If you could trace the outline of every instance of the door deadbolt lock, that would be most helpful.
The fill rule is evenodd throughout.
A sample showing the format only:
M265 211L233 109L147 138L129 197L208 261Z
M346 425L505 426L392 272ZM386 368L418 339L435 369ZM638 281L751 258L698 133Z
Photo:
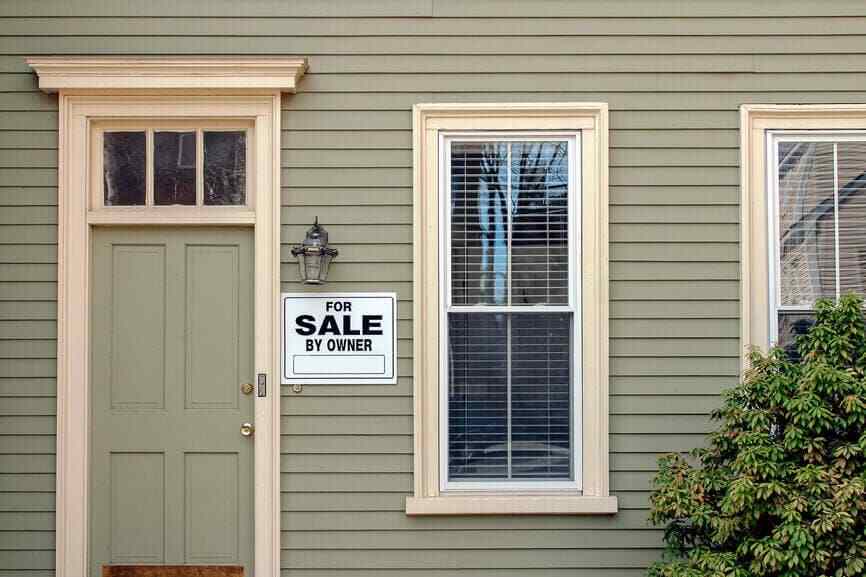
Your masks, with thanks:
M246 395L251 395L254 390L254 385L251 383L245 383L241 384L241 392Z
M253 424L248 422L245 422L241 424L240 430L240 434L245 437L252 437L255 431L255 428Z

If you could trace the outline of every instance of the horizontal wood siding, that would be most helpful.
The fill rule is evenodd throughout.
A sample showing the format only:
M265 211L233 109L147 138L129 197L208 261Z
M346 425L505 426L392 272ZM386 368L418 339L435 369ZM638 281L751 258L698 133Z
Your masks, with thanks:
M661 534L647 525L648 490L659 452L684 451L701 443L720 390L737 382L739 349L738 105L753 102L794 103L866 102L866 6L862 2L794 0L773 3L733 0L686 3L676 0L574 0L397 0L262 2L247 0L112 2L97 0L9 0L0 7L0 576L44 577L53 574L55 412L57 100L39 92L23 56L66 54L271 54L309 57L310 67L297 95L284 97L282 119L282 289L300 290L289 250L317 215L341 252L325 290L398 292L398 384L391 386L309 386L300 394L282 390L282 569L291 576L637 577L660 553ZM611 482L622 509L613 517L407 518L402 502L412 488L412 195L411 106L419 101L607 101L611 108Z

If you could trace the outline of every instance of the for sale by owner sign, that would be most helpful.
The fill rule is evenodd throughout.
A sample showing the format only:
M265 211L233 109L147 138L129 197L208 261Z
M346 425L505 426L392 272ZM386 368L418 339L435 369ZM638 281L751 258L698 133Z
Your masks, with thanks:
M282 301L282 383L359 384L396 384L396 293L343 293L337 294L283 293Z

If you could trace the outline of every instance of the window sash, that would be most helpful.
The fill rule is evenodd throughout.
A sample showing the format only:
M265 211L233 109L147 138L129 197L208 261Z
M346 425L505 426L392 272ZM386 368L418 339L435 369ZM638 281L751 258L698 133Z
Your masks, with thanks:
M839 299L841 272L840 261L839 220L838 143L866 143L866 132L859 130L776 130L766 132L766 184L769 195L767 206L768 252L769 282L768 293L768 331L770 346L775 346L779 341L779 323L780 313L808 313L815 310L812 304L782 305L781 251L780 240L780 197L779 150L780 144L787 142L831 143L834 147L833 163L834 217L835 298Z
M582 439L581 406L582 375L581 364L581 325L579 285L581 276L579 252L580 192L580 132L492 133L472 133L440 132L438 142L438 163L440 190L439 217L439 281L440 285L439 350L440 379L439 386L439 438L440 488L443 492L478 491L569 491L581 490L581 446ZM570 441L572 478L567 480L523 479L467 480L449 480L448 314L469 312L523 314L562 312L572 314L571 418L571 434ZM451 165L451 143L456 142L566 142L568 147L568 225L567 229L568 273L568 305L453 305L451 279L451 217L450 210L452 194ZM508 291L511 292L510 249L509 245ZM508 194L508 226L511 227L511 200Z

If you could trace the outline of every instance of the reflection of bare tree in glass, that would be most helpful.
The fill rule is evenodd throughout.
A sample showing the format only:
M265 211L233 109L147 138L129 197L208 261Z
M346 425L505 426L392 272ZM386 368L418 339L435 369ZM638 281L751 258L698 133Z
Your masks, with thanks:
M480 197L478 219L481 235L482 271L481 302L500 302L495 280L498 272L496 254L497 228L507 222L507 210L510 199L512 224L511 237L511 259L522 264L512 268L512 273L526 278L512 282L513 297L527 304L543 301L561 301L565 296L563 285L567 285L567 279L557 277L566 272L567 256L564 251L567 243L567 144L563 142L517 142L509 144L511 151L510 167L505 166L508 162L508 148L498 143L484 143L481 148L480 173L476 194L484 195L484 188L489 196L485 204ZM544 262L545 271L532 270L539 265L533 261ZM508 173L504 169L511 170L510 194ZM541 279L534 274L544 272Z
M560 141L514 143L512 147L511 177L512 181L512 304L568 304L568 144Z
M245 203L245 134L241 132L206 132L204 136L205 144L204 189L204 198L205 204L218 205L237 205Z
M509 288L513 304L567 304L568 147L565 141L500 142L461 142L453 146L451 160L452 190L452 262L452 299L459 304L508 304Z

